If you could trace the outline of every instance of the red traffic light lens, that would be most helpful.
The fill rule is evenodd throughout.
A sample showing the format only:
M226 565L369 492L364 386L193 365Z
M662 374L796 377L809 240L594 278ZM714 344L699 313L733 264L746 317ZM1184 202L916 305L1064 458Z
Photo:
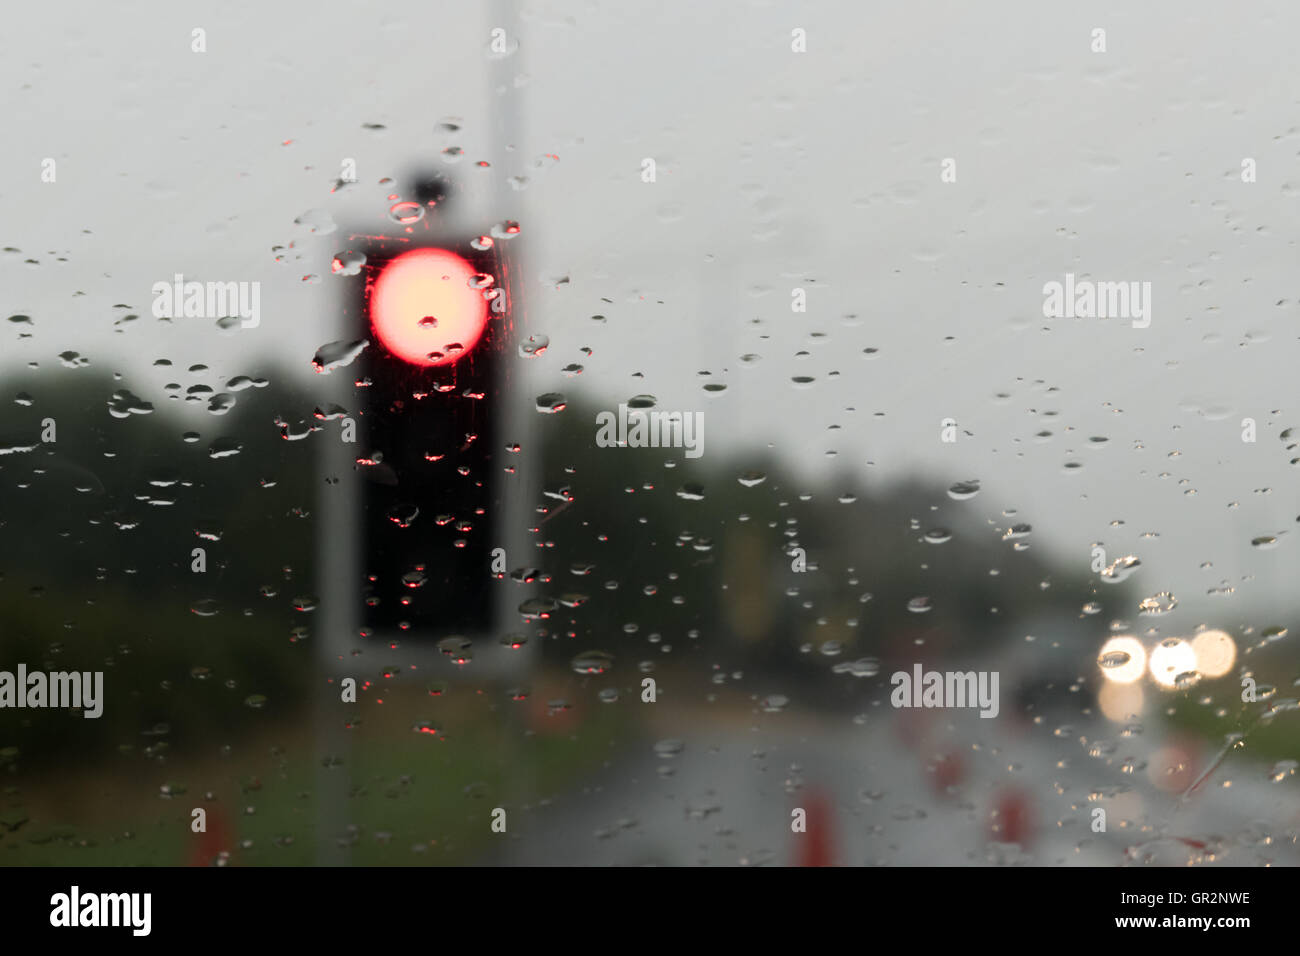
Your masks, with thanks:
M371 325L382 345L392 354L410 363L427 366L440 366L454 363L472 350L486 328L488 309L475 270L467 260L452 252L440 249L416 249L396 257L383 268L373 287L369 307Z

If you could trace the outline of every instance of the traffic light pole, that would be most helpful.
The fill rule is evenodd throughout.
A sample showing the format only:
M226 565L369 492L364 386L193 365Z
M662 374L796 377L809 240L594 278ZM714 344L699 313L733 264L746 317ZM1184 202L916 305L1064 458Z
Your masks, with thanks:
M523 204L526 193L510 188L508 169L493 178L494 188L491 200L494 221L515 220L525 225L522 242L515 240L508 311L513 331L513 343L504 363L506 371L500 378L500 446L520 444L519 452L507 452L509 472L498 476L504 480L499 527L504 535L500 545L505 549L507 575L494 582L495 618L511 630L520 622L518 606L527 595L509 578L508 569L543 565L535 555L537 540L528 529L540 526L541 516L535 513L543 485L543 455L534 421L537 413L527 371L518 360L518 345L535 332L530 323L527 256L533 224ZM492 0L490 28L501 28L514 35L515 51L508 57L490 61L492 153L497 162L520 161L524 158L522 93L513 80L522 72L528 46L522 39L518 0ZM534 672L541 655L540 642L534 638L503 661L510 677L521 679ZM535 761L507 761L509 790L515 794L536 794ZM526 740L527 716L521 708L508 708L503 715L506 731L516 740Z
M351 862L351 844L347 837L349 798L351 790L351 740L346 725L348 705L342 702L341 684L344 677L359 677L350 659L362 624L353 597L359 584L356 556L362 547L360 478L356 470L355 451L328 431L319 446L321 467L316 560L322 586L320 593L320 627L317 635L318 671L313 712L316 740L315 794L316 864L322 866L344 866ZM348 408L352 390L343 386L350 378L330 381L331 396L340 407Z

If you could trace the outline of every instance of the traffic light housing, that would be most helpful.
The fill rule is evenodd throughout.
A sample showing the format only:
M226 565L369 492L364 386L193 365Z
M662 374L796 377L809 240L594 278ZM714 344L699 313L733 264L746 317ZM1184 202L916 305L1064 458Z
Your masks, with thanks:
M363 568L358 616L363 633L436 638L487 633L493 629L492 554L498 538L504 452L498 430L501 377L509 338L509 264L506 251L513 223L452 232L443 213L451 190L437 179L415 192L418 202L405 202L391 229L349 235L347 252L364 256L364 283L356 283L344 315L357 340L369 341L352 366L358 415L357 468L362 476L359 542Z

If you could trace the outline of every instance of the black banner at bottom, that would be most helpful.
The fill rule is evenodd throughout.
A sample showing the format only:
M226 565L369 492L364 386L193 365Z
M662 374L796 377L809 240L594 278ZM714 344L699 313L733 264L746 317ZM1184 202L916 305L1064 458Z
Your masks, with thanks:
M1070 937L1182 941L1193 934L1226 944L1260 932L1272 935L1295 923L1291 871L1220 868L1184 869L1004 868L747 871L531 869L505 873L486 869L287 869L265 868L189 869L9 869L7 924L20 933L76 934L80 943L97 936L127 944L160 939L170 944L256 938L271 928L286 941L375 942L393 931L425 932L446 920L446 927L497 929L561 924L614 930L635 912L644 909L645 927L716 925L744 933L746 924L765 934L775 929L822 934L818 921L866 920L873 932L909 932L922 927L927 944L976 939L987 933L1040 930Z

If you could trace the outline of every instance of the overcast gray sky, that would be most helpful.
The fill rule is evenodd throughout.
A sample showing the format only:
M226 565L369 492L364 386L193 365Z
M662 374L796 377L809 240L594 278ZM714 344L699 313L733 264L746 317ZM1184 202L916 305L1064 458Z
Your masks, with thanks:
M469 209L519 220L527 257L516 320L552 340L546 356L517 360L524 393L588 390L609 403L648 391L666 408L705 411L707 455L768 444L808 477L848 467L880 486L914 475L983 480L982 494L959 506L1005 526L1004 508L1035 527L1031 542L1086 566L1092 542L1141 556L1143 594L1172 590L1184 604L1168 627L1273 623L1261 609L1295 589L1296 472L1279 431L1299 423L1294 396L1300 76L1293 67L1300 9L1289 3L1093 3L1077 9L1039 3L603 3L169 3L22 5L8 11L0 45L7 125L1 216L6 309L34 317L34 337L19 340L12 325L5 367L54 366L65 348L121 373L142 398L161 398L154 358L211 364L215 378L267 370L269 354L308 375L315 348L332 338L336 286L328 267L343 234L316 235L293 220L315 209L344 224L382 221L392 188L378 183L455 144ZM151 285L174 275L263 283L261 327L221 333L206 319L160 324L149 315ZM1119 320L1042 318L1043 284L1069 272L1102 280L1151 282L1153 317L1145 330ZM360 183L336 195L329 190L345 158L356 158ZM497 26L519 47L498 60L488 45ZM964 431L956 445L940 443L940 420L951 415ZM1240 441L1242 418L1258 421L1258 443ZM1282 532L1277 549L1255 550L1251 538ZM791 312L792 288L807 289L807 313ZM957 182L940 182L941 161L956 159ZM1257 161L1257 182L1240 181L1244 157ZM44 158L57 160L56 182L40 181ZM806 30L807 53L791 51L793 29ZM1106 53L1091 51L1093 28L1106 30ZM206 53L191 52L193 29L206 30ZM1235 596L1204 600L1206 590L1227 583ZM645 157L658 163L655 183L640 178ZM587 368L576 382L559 374L572 361ZM448 116L464 123L456 136L436 128ZM143 317L121 329L122 302Z

